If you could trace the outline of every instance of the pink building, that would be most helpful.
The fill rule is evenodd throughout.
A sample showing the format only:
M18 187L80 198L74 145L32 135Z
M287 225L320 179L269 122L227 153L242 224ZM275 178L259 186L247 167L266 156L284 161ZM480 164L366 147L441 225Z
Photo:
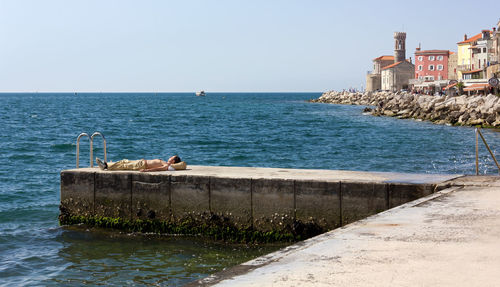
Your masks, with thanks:
M448 50L426 50L422 51L418 47L415 53L415 79L427 81L431 81L444 80L448 79L448 62L450 51Z

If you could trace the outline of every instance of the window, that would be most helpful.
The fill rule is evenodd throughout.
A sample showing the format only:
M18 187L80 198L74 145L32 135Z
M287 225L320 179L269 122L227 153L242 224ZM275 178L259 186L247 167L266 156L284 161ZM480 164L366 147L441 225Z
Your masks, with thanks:
M423 70L423 66L421 65L418 66L418 71L422 71Z
M442 71L443 69L443 65L437 65L437 70Z
M418 56L418 61L423 61L423 56Z
M486 53L486 48L483 48L483 53Z
M419 76L418 79L422 80L423 78L423 76Z
M429 65L428 68L428 70L433 71L434 71L434 65Z
M435 60L435 56L428 56L428 60L433 61Z
M443 60L443 56L437 56L437 60L439 61Z

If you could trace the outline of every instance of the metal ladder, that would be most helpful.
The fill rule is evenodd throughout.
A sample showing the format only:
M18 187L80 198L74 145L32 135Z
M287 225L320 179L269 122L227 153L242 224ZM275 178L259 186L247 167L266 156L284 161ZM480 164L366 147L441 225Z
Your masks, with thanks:
M96 135L100 135L103 140L104 158L105 163L107 161L106 140L104 136L104 135L99 132L94 132L91 137L86 133L82 133L78 136L76 146L76 168L79 168L79 144L81 137L85 136L89 138L90 146L90 167L93 167L94 160L93 159L93 142L94 138Z
M476 175L479 175L479 163L478 156L479 142L478 135L480 136L483 142L493 159L499 171L499 175L500 173L500 166L494 155L486 141L481 132L479 127L478 127L476 128L475 129L475 137L476 143L475 147L476 165Z

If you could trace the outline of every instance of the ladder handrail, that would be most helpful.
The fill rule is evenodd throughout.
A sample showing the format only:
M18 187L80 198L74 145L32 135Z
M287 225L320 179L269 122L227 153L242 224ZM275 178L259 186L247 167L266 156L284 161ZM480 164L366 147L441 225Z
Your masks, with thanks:
M103 140L104 160L105 161L107 161L107 157L106 140L103 134L99 132L94 132L91 137L86 133L82 133L78 136L77 140L76 151L76 168L79 168L79 153L80 141L81 137L85 136L89 138L90 146L90 167L93 167L93 140L96 135L100 135L101 136Z
M91 142L91 140L90 136L86 133L82 133L78 136L77 140L76 151L76 168L79 168L79 144L81 137L86 136L89 138L89 142ZM90 160L92 163L92 157L91 155Z
M480 136L482 140L493 159L499 171L499 175L500 173L500 166L493 153L490 148L481 132L479 127L476 127L475 129L476 149L476 175L479 175L479 169L478 152L478 148L479 144L478 135Z
M107 160L106 144L106 140L104 136L104 135L99 132L94 132L90 138L90 154L91 162L90 167L93 167L93 161L94 163L93 154L93 142L94 136L99 135L102 137L103 141L104 159L105 163Z

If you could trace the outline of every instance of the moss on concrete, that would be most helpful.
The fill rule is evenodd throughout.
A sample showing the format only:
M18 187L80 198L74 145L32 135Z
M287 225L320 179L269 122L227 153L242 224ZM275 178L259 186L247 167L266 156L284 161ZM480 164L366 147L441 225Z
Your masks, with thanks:
M61 212L59 219L60 225L65 225L84 224L90 226L106 228L110 228L132 232L166 234L199 235L207 237L216 240L235 243L260 243L283 242L293 242L305 239L326 231L311 223L295 222L293 226L282 230L264 231L259 231L252 228L238 228L226 220L217 216L212 216L210 220L201 221L189 217L174 223L156 220L129 220L121 218L117 218L93 216L86 217L73 215Z

